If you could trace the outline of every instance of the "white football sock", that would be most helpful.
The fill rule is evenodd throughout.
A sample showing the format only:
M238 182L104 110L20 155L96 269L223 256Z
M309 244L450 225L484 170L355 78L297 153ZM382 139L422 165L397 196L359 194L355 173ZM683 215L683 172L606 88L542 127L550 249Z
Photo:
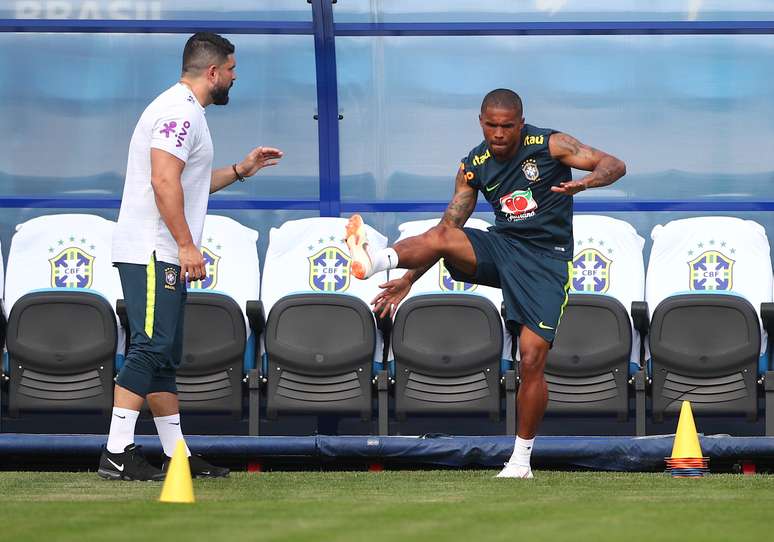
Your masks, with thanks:
M117 407L113 407L112 412L109 434L107 444L107 450L111 453L123 453L127 446L134 443L134 435L136 422L140 411L136 411Z
M519 466L530 467L530 460L534 442L534 438L530 439L523 439L517 436L515 441L514 450L511 457L508 462Z
M185 440L181 429L179 413L174 415L159 417L154 417L154 421L164 452L167 457L172 457L179 440ZM186 449L187 457L191 455L186 443Z
M389 247L376 252L372 257L373 273L377 273L378 272L396 268L398 264L398 257L396 252L393 248Z

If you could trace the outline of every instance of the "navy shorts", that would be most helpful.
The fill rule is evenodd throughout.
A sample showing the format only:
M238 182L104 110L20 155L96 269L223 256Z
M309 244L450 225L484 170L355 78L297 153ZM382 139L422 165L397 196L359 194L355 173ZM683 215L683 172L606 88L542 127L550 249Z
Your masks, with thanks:
M477 262L476 273L471 277L455 269L447 261L446 265L453 279L502 289L506 312L506 320L517 325L524 325L549 342L553 342L568 296L571 275L570 268L572 262L557 258L516 238L495 232L469 228L463 228L473 247Z
M180 266L156 260L154 255L148 265L117 263L125 300L129 324L130 344L125 363L116 379L117 384L143 397L149 393L162 392L176 393L176 370L181 361L183 337L184 313L187 290L180 276Z

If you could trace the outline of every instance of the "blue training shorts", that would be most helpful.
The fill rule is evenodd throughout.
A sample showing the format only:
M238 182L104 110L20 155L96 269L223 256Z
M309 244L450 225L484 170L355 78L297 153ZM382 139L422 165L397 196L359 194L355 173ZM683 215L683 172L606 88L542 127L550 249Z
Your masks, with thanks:
M506 320L527 327L552 344L568 297L572 262L557 258L550 254L516 238L499 233L471 228L463 228L474 249L477 262L476 273L471 277L455 269L446 261L447 267L453 279L502 289L506 312Z

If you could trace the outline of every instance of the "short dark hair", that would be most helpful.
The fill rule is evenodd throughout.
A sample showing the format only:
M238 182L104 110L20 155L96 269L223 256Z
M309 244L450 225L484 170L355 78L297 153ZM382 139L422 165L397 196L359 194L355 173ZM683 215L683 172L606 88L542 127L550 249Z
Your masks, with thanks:
M185 73L197 72L207 68L212 65L220 65L226 62L228 55L233 54L235 50L234 45L227 39L217 34L208 32L197 32L189 38L184 48L182 66L182 72Z
M521 99L518 94L509 89L499 88L489 92L484 98L481 105L481 114L489 107L514 110L520 115L523 113L523 107Z

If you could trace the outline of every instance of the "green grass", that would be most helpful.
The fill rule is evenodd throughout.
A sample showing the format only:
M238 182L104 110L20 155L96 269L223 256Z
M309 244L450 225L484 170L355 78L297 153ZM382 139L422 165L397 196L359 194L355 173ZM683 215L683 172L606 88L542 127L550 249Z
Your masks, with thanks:
M131 541L213 540L221 542L248 540L370 541L511 540L530 542L541 540L660 541L768 540L771 536L770 518L774 507L774 477L714 474L702 479L672 479L664 474L577 473L537 471L534 481L492 479L496 471L450 471L306 472L234 473L229 480L194 480L197 502L192 505L171 505L156 502L162 485L155 483L101 481L94 473L52 473L0 472L0 540L103 541Z

